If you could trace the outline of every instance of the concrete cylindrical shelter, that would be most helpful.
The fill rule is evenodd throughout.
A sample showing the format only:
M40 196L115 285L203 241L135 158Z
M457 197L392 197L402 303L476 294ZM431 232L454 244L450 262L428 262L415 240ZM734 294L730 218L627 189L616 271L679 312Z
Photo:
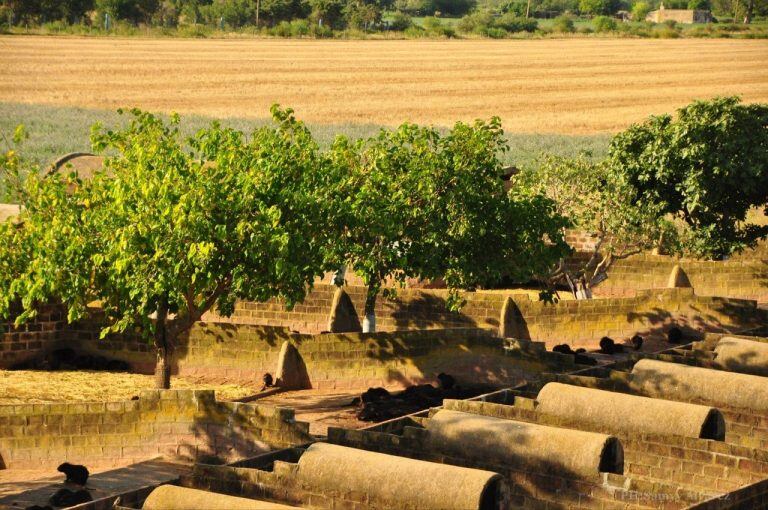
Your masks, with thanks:
M298 461L297 478L301 484L321 493L353 492L366 494L373 506L404 509L437 510L492 510L503 508L503 481L501 475L492 472L424 461L324 443L313 443Z
M722 408L748 409L759 412L768 412L768 378L759 376L691 366L648 359L643 359L636 363L631 373L630 384L632 388L646 395L688 402L697 402Z
M596 479L601 472L623 473L623 449L616 438L605 434L562 428L447 410L439 410L427 423L430 446L443 453L460 458L478 459L508 466L514 469L538 472L561 472L566 478Z
M558 383L548 383L541 390L537 398L537 410L541 413L566 419L570 423L581 424L604 432L620 434L633 433L645 433L665 435L679 435L687 437L722 440L725 436L725 425L723 415L715 408L701 405L632 395Z
M725 336L719 340L714 350L716 354L715 363L722 368L738 372L764 376L768 376L768 342L762 342L741 338Z
M238 497L217 493L171 485L161 485L153 490L143 504L142 510L199 510L203 509L210 510L287 510L297 508L292 506L245 498Z

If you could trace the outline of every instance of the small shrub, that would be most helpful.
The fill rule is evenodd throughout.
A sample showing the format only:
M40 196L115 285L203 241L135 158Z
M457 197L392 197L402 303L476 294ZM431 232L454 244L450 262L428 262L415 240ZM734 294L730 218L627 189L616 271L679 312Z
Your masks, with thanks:
M436 17L426 17L423 22L423 26L429 35L436 36L441 36L450 38L455 36L455 28L445 25Z
M664 23L665 26L671 29L675 29L677 26L677 22L674 20L670 20L665 20Z
M538 27L538 22L534 19L525 19L527 18L517 16L513 13L508 13L494 20L493 26L503 29L508 32L527 32L531 33L536 31Z
M58 21L48 22L43 24L41 28L45 31L51 33L67 33L72 32L71 28L68 24L61 20L56 20Z
M554 32L561 33L573 33L575 30L575 26L573 21L571 17L566 15L560 15L554 19L552 27Z
M290 24L291 35L294 37L300 37L309 35L310 31L310 25L308 20L304 19L293 19Z
M475 33L482 34L489 28L493 26L494 20L492 13L488 11L476 11L463 17L459 21L457 27L461 32L468 33Z
M183 37L200 38L207 38L210 32L210 29L200 24L193 24L191 25L182 25L177 28L177 32L179 36Z
M271 29L271 34L280 37L291 37L291 26L289 22L286 21L282 21Z
M616 20L610 17L606 16L598 16L593 19L594 30L599 33L616 31L617 25Z
M660 38L665 39L669 38L671 39L680 37L680 32L676 30L672 29L668 27L661 28L655 29L650 33L653 38Z
M484 35L490 38L497 39L502 39L508 36L508 32L502 28L495 27L491 27L486 29Z
M578 33L587 35L590 34L594 33L594 30L586 26L582 27L577 30Z
M413 25L411 18L406 14L398 10L393 16L390 25L390 29L398 31L404 31Z
M421 38L427 36L427 32L421 27L416 25L412 25L404 31L404 35L409 38Z
M333 37L333 30L329 27L325 25L321 26L315 23L311 23L309 27L309 35L315 38L329 38Z

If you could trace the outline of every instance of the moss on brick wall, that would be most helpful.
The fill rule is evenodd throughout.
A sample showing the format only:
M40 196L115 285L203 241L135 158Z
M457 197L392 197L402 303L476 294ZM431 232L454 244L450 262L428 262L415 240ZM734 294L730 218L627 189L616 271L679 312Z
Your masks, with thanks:
M526 295L512 295L505 320L506 335L545 341L550 345L566 342L575 347L581 346L590 347L596 346L602 336L609 336L621 342L635 334L659 334L674 325L692 333L704 331L736 331L757 325L758 316L755 302L728 298L702 297L694 294L693 289L664 289L639 292L636 297L569 301L552 304L531 301Z
M14 325L15 313L8 321L0 321L0 367L8 367L34 358L51 349L57 342L59 331L66 327L65 315L60 308L52 305L47 305L40 308L36 317L32 320L18 327Z
M7 468L39 468L43 466L58 466L61 462L83 463L91 467L135 462L163 455L207 462L229 461L266 451L305 443L310 440L307 423L295 422L293 409L216 401L212 391L175 390L145 391L138 400L101 403L71 403L8 405L0 406L0 457Z
M699 295L718 296L755 300L759 302L768 302L768 245L763 244L758 250L750 251L726 261L677 260L671 257L644 254L617 261L613 264L608 273L608 278L593 289L596 296L613 297L633 296L639 291L666 287L669 276L674 266L679 264L688 277L693 287ZM586 255L580 255L571 260L571 265L576 266Z

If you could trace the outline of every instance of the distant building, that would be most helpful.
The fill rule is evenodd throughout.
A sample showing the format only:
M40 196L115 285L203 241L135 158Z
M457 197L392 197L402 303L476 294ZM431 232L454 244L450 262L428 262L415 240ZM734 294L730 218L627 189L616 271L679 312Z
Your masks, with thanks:
M658 23L662 23L668 20L672 20L681 23L689 24L692 23L708 23L712 21L712 16L710 10L675 9L665 9L663 1L658 10L652 11L646 16L646 21Z

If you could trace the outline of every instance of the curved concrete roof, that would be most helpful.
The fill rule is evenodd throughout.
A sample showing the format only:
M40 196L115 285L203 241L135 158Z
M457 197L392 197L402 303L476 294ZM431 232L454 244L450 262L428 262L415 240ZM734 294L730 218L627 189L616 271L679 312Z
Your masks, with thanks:
M721 338L718 342L714 350L716 354L715 363L721 368L738 372L764 376L768 376L768 343L761 342L740 338L726 336Z
M289 510L297 507L257 500L171 485L161 485L153 490L142 505L142 510L199 510L203 509L210 510Z
M454 411L440 410L427 422L430 446L444 453L459 458L472 458L509 466L518 470L561 472L563 477L593 479L600 477L600 472L611 472L621 474L623 470L623 449L616 438L605 434L549 426Z
M362 450L325 443L313 443L298 461L297 477L302 484L325 493L348 491L366 494L373 506L384 508L408 508L424 510L481 510L498 508L499 488L502 483L501 475L488 471L435 463Z
M632 370L630 382L631 386L645 394L655 397L701 403L718 407L748 409L761 413L768 412L768 378L758 376L697 367L648 359L643 359L636 363Z
M646 433L722 440L725 435L725 427L723 415L716 408L700 405L632 395L558 383L548 383L541 390L537 398L537 410L542 413L566 419L570 423L583 424L592 428L612 433Z

